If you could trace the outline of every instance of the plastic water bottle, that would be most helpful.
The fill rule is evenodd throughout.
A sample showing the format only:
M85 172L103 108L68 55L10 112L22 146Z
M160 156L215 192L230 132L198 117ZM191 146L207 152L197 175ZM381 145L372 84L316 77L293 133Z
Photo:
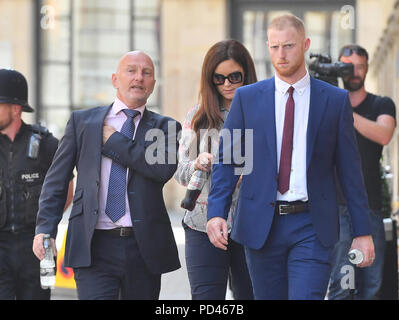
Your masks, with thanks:
M43 244L45 251L45 257L40 262L40 280L42 289L54 289L55 285L55 262L51 245L50 236L49 234L45 234Z
M352 249L348 254L349 261L353 264L357 265L358 264L362 263L364 257L362 252L361 251L357 249Z

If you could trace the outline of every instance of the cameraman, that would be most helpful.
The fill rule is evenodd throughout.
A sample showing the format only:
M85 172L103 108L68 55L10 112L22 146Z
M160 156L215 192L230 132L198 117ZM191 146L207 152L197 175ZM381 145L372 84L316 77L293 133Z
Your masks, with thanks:
M341 284L341 279L346 275L341 273L342 267L346 265L351 265L347 257L351 242L351 223L346 204L341 195L339 210L340 218L340 238L334 249L335 264L332 271L329 293L329 300L356 299L362 300L377 299L382 282L385 244L385 235L382 214L381 216L382 200L380 162L383 146L389 143L393 135L396 124L396 116L395 105L390 98L377 96L366 91L364 84L368 68L368 52L359 45L347 45L342 48L339 55L339 61L346 63L352 63L354 67L353 75L343 78L344 86L349 92L350 101L353 108L353 116L359 150L362 162L362 169L371 212L372 233L376 255L373 264L366 268L355 268L355 289L353 297L349 288L345 290Z
M22 74L14 70L0 69L0 300L50 300L50 290L41 290L40 281L39 260L33 255L32 248L39 197L44 178L51 163L59 141L43 126L26 124L21 118L22 112L30 112L34 111L27 102L28 90L26 79ZM71 180L68 202L71 203L72 187Z

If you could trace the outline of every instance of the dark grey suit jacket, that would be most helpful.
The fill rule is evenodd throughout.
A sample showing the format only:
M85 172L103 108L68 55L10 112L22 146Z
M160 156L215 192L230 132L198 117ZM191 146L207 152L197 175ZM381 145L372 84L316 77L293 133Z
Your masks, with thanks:
M91 265L91 242L97 221L99 210L99 195L101 158L102 154L130 169L127 185L127 190L133 226L140 252L149 269L156 274L172 271L180 267L177 249L170 222L164 202L162 190L164 185L173 175L177 167L178 133L181 129L181 125L173 119L159 115L146 109L138 126L135 139L130 140L118 132L114 132L103 147L102 138L103 121L112 105L108 107L98 107L86 110L74 111L69 120L52 164L45 179L39 202L36 233L48 233L55 239L57 232L57 227L63 212L70 178L75 167L78 173L73 205L69 220L65 251L64 264L68 267L83 267ZM166 159L166 163L157 163L151 164L146 161L146 153L153 161L155 156ZM147 132L149 137L146 142Z

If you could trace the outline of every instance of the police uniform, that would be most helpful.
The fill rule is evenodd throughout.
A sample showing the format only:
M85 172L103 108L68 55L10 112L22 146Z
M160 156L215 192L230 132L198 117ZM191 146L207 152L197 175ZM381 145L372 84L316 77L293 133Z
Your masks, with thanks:
M0 299L5 298L16 289L15 296L21 295L27 299L42 298L49 298L49 293L40 288L40 280L39 261L34 255L32 250L38 202L44 178L53 158L58 145L58 140L49 133L42 136L39 153L37 159L31 159L26 156L30 139L33 132L32 126L23 123L13 142L5 135L0 134L0 183L1 187L0 228Z
M36 125L32 126L23 122L13 142L7 135L0 133L0 299L50 299L50 289L43 290L40 285L40 262L33 253L32 246L35 230L35 225L38 208L38 201L45 176L50 166L58 145L58 140L43 127ZM30 140L33 134L38 135L40 143L39 151L35 159L27 157ZM10 82L10 77L15 75L3 72L4 68L0 73L0 87L2 80L6 79ZM0 103L9 103L0 89ZM23 111L31 112L29 108L23 107Z

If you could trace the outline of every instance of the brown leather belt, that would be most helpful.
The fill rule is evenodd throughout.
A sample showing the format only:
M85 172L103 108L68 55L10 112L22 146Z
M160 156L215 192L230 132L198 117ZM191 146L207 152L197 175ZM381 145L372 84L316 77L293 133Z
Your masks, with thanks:
M133 228L131 227L118 227L120 228L108 229L97 229L94 231L98 232L105 233L116 236L123 237L127 237L132 235L133 233Z
M302 212L309 211L309 206L308 202L297 201L293 202L281 202L277 201L276 210L276 212L280 215L282 215L296 213Z

